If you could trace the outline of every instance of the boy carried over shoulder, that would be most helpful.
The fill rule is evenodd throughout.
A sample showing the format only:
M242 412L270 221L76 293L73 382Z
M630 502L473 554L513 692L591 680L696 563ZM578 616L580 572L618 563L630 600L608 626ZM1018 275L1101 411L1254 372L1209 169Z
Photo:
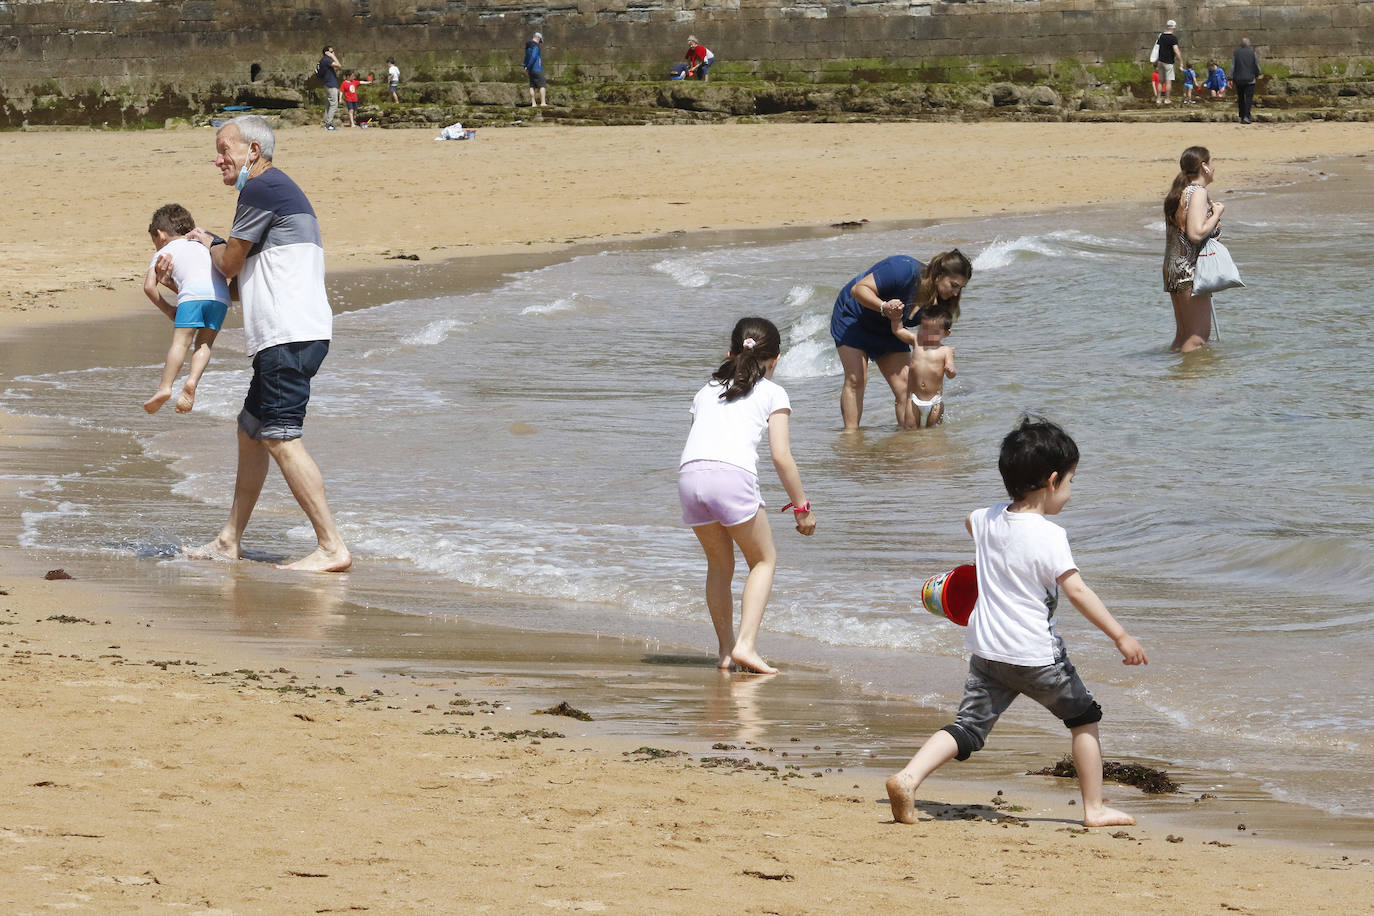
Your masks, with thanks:
M943 343L952 328L953 318L946 310L926 308L919 311L917 317L919 321L914 332L904 325L901 314L892 317L892 331L900 339L912 347L911 360L907 372L907 404L898 403L897 410L902 427L907 429L926 428L939 424L943 417L943 381L955 377L954 348Z
M188 375L176 404L177 413L186 413L192 410L198 384L211 356L211 348L226 315L230 299L228 281L214 266L206 246L184 238L196 225L186 208L176 204L167 204L155 211L148 229L156 251L146 273L143 289L146 295L175 325L158 391L142 405L149 414L155 413L172 396L172 386L185 359L188 347L194 346ZM175 308L163 299L160 283L178 294ZM165 258L171 262L171 276L159 279L159 264Z
M1053 624L1060 590L1081 613L1113 641L1127 666L1149 663L1144 649L1116 620L1080 576L1063 529L1046 517L1058 514L1069 500L1079 457L1077 446L1061 428L1046 420L1025 417L1003 441L998 466L1011 501L970 513L964 524L975 541L978 595L964 644L972 653L963 696L954 723L931 735L905 768L888 779L886 786L895 822L916 823L915 792L929 775L952 759L965 760L982 748L995 722L1017 696L1025 694L1043 705L1070 729L1072 753L1079 779L1085 827L1132 825L1134 817L1104 805L1102 794L1103 766L1098 728L1103 712L1077 673Z

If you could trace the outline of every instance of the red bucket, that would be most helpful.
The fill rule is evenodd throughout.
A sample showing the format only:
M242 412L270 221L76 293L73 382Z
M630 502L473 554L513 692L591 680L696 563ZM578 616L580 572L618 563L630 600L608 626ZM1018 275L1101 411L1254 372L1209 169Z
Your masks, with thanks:
M921 590L922 604L929 613L946 618L961 626L966 626L977 599L976 566L965 564L948 572L933 576L926 580Z

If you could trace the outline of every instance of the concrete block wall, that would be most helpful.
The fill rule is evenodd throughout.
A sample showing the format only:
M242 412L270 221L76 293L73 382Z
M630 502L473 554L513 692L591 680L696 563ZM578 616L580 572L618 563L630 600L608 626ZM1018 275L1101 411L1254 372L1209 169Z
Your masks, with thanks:
M1193 61L1227 57L1243 35L1252 38L1262 58L1308 72L1325 72L1374 55L1374 0L962 0L169 0L0 0L0 89L10 94L44 85L56 91L245 82L253 62L266 72L298 77L310 73L324 43L335 45L347 65L380 72L387 56L396 56L406 74L418 66L469 66L483 79L518 73L523 43L535 29L543 32L549 73L555 79L573 64L593 72L634 64L665 70L684 53L687 36L695 33L721 60L819 74L832 61L878 59L913 65L975 57L1001 57L1041 65L1069 57L1088 63L1122 59L1145 60L1155 35L1167 18L1175 18L1184 51Z

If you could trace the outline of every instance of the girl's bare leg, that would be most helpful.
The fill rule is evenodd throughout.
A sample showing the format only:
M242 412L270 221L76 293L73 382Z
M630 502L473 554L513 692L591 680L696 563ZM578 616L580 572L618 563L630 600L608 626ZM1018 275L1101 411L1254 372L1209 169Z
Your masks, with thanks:
M1083 823L1085 827L1128 826L1135 824L1135 819L1128 814L1106 806L1102 798L1103 768L1098 727L1097 722L1072 729L1072 753L1080 784L1080 788L1084 809Z
M195 339L194 348L190 362L190 369L181 394L175 408L178 413L188 413L193 409L196 389L203 373L207 367L211 356L211 349L218 332L212 329L198 329Z
M1170 347L1171 351L1187 353L1206 345L1211 335L1211 294L1195 296L1190 284L1170 294L1176 322L1176 335Z
M731 652L734 646L732 578L735 564L734 543L725 527L716 522L692 527L705 552L708 564L706 587L707 606L718 638L718 667L726 671L734 667Z
M150 414L156 413L165 402L171 397L173 384L185 360L186 354L197 329L193 328L174 328L172 342L168 351L159 387L156 393L143 404L144 409Z
M762 507L750 521L726 529L743 553L750 570L745 584L741 601L741 617L739 634L729 654L735 663L750 671L767 674L778 673L756 651L755 644L764 611L771 591L776 565L776 553L766 512Z

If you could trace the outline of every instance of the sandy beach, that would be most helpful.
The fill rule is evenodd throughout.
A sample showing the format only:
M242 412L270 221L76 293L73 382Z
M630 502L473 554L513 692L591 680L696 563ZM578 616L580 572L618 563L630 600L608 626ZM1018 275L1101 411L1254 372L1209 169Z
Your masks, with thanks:
M47 555L19 545L12 510L0 525L0 628L5 819L0 825L0 902L6 912L185 910L192 913L618 911L795 913L911 909L933 912L1357 912L1374 896L1369 843L1277 843L1251 835L1264 825L1224 811L1184 829L1151 809L1136 789L1108 785L1112 803L1138 815L1139 827L1085 832L1075 826L1074 788L1042 780L958 782L952 774L922 788L919 825L893 825L879 774L814 763L804 747L755 746L746 728L727 738L690 722L672 733L605 716L612 694L581 687L607 675L643 677L642 646L569 640L577 659L554 677L555 636L529 634L516 651L467 630L450 635L473 649L457 670L424 669L398 637L409 635L341 599L330 584L245 564L180 574L145 561ZM609 244L684 232L935 219L1156 199L1175 172L1177 151L1194 142L1210 146L1221 190L1286 181L1320 167L1319 158L1367 154L1372 144L1362 124L1274 126L921 123L482 130L476 142L436 143L430 131L281 131L276 162L306 189L322 219L335 299L362 306L453 257L555 258L570 245ZM48 131L0 134L10 206L0 212L7 257L0 269L0 339L7 377L36 364L82 363L86 350L61 346L63 330L144 314L158 354L165 327L138 289L151 249L144 227L157 204L177 200L210 229L228 229L234 197L213 168L211 130L164 132ZM818 678L730 679L688 665L661 675L679 716L748 708L752 691L796 692L799 716ZM0 414L0 454L10 466L63 453L60 428ZM414 665L345 657L328 632L343 621L381 657ZM558 699L597 706L595 722L532 713ZM358 564L353 582L404 583L404 574ZM13 506L11 482L0 475L0 506ZM45 580L59 566L76 578ZM409 628L463 626L422 620Z

